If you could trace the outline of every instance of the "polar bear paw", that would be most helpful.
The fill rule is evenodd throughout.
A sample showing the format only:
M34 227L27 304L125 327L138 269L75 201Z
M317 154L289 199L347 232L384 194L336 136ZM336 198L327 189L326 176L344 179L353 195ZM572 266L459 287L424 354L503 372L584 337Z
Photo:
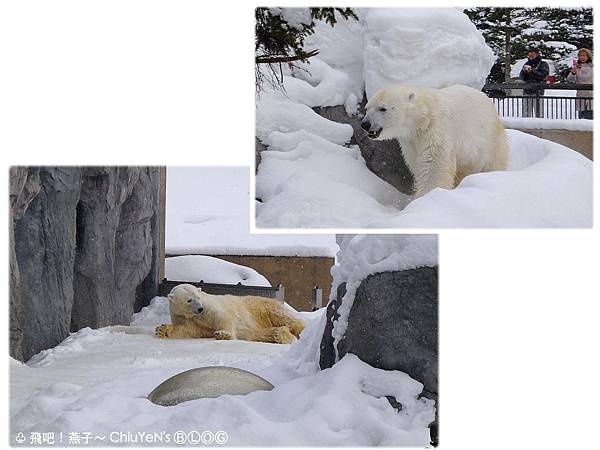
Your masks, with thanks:
M173 326L169 324L163 324L155 328L155 336L162 339L166 339L172 336L173 332Z
M232 338L232 336L230 332L223 330L218 330L214 332L214 337L218 340L231 340Z
M283 326L274 329L272 334L273 342L281 344L290 344L294 341L294 337L290 330L288 326Z

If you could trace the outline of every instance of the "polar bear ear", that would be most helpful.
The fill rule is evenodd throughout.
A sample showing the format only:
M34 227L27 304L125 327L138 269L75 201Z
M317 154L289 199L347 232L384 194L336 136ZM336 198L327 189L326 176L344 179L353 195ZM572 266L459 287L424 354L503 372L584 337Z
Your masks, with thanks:
M200 287L196 287L196 289L198 293L202 293L202 288Z
M411 101L415 98L415 93L413 92L414 93L410 93L408 97L408 100Z

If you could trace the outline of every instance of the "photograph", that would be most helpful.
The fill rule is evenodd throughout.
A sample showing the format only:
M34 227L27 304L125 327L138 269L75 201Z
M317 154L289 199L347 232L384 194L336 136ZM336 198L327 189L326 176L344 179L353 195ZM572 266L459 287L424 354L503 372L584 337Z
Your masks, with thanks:
M250 235L249 230L249 169L245 167L17 167L10 168L10 444L14 446L165 446L188 445L269 446L429 446L437 444L438 414L438 243L436 235Z
M255 170L255 229L518 228L588 228L592 226L593 92L593 8L557 7L441 8L257 8L255 42L256 104Z
M598 182L594 183L594 7L575 3L449 6L438 2L312 5L301 2L200 2L196 0L24 0L0 2L0 144L4 177L7 312L3 333L8 354L1 374L7 395L1 432L8 448L440 448L444 450L583 449L594 447L593 421L600 398L597 344L600 340Z

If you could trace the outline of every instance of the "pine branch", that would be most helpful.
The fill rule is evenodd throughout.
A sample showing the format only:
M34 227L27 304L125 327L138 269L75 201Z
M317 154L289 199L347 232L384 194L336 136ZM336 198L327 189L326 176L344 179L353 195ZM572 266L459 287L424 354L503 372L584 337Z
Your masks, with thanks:
M256 56L255 61L258 64L264 64L287 63L297 61L304 61L309 58L317 55L319 52L318 50L314 50L306 53L303 52L295 55L289 56L280 56L264 55Z

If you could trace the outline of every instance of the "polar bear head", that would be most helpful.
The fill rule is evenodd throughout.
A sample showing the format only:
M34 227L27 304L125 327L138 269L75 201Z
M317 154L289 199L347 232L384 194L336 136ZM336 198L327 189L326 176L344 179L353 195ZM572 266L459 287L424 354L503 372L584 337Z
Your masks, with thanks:
M426 128L429 122L430 98L424 90L414 87L393 85L379 91L366 103L366 113L360 127L366 131L369 138L374 140L405 139L410 139L417 135L420 131Z
M188 318L192 318L201 316L205 310L204 302L202 296L202 289L189 284L180 284L173 288L168 295L170 311L172 317L176 316Z

